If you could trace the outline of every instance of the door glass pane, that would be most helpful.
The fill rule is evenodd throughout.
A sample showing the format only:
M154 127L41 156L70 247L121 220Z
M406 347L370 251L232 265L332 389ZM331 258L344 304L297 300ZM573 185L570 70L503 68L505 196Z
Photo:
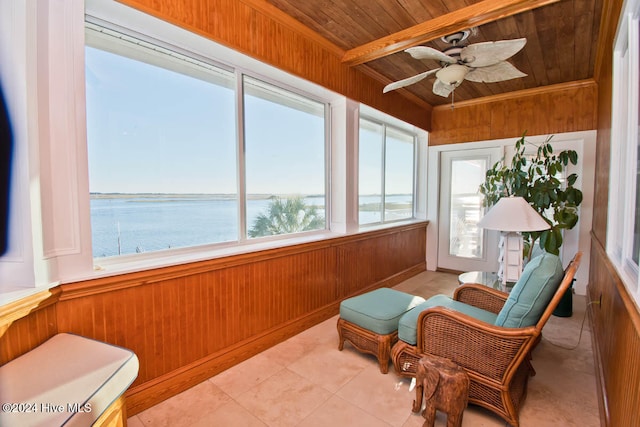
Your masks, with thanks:
M382 125L362 119L360 120L359 141L359 225L377 223L382 221L381 209L382 205L382 161L383 127Z
M413 135L387 127L385 166L385 221L391 221L412 218L413 214L413 188L414 140Z
M450 243L449 253L454 256L470 258L483 258L483 230L476 225L483 214L482 201L483 197L477 189L484 180L487 163L486 159L457 159L452 161L451 168Z

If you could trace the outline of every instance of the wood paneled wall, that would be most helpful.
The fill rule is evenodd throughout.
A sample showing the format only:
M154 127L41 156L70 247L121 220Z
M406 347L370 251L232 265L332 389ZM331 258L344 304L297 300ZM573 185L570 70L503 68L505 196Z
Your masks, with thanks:
M183 0L179 1L137 0L120 0L121 2L164 20L182 27L269 64L320 85L352 99L397 117L422 129L429 130L431 123L431 106L416 98L412 100L398 93L382 94L384 84L357 68L349 67L341 62L344 51L327 40L322 38L300 23L263 0Z
M598 84L598 93L595 192L589 284L587 291L590 301L601 301L600 305L592 305L590 310L594 351L596 361L602 425L606 427L629 426L640 426L640 364L640 315L638 309L605 251L607 232L611 131L612 91L612 61L614 37L623 0L604 0L603 13L596 67L596 77Z
M57 332L70 332L128 348L136 353L140 361L139 375L127 393L127 411L131 416L289 337L337 314L341 299L382 286L391 286L426 269L426 221L415 224L240 255L63 285L45 295L5 308L0 319L4 334L0 337L1 361L5 363L40 344Z
M590 281L588 292L591 301L601 301L600 305L596 304L591 306L592 333L594 337L594 351L596 358L599 392L601 399L601 416L603 426L640 426L640 347L640 315L636 306L613 266L609 261L603 246L594 234L592 241L590 272Z
M527 90L462 102L454 104L453 110L450 106L438 106L433 109L431 131L429 138L429 146L465 142L520 137L525 130L528 135L540 135L596 129L597 84L592 80L582 81Z

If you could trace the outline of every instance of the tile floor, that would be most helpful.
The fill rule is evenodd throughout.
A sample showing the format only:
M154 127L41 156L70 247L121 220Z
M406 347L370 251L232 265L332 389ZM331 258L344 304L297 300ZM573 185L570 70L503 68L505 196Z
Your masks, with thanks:
M385 376L379 372L377 362L373 356L360 354L347 343L342 353L337 350L336 316L303 332L268 350L128 419L129 427L154 426L243 426L356 427L420 427L425 419L410 411L414 395L410 388L410 381L396 375L391 364L389 373ZM575 350L563 349L552 343L570 347L577 343L586 305L583 297L575 296L573 316L568 318L552 317L545 327L543 339L534 352L533 364L538 374L530 379L527 398L521 411L520 422L522 427L581 427L600 426L590 333L587 321L579 344ZM398 285L396 289L426 297L439 292L451 295L457 283L456 276L444 273L424 272ZM489 427L506 425L502 419L479 407L469 406L465 412L463 427ZM435 426L446 426L445 417L439 414Z

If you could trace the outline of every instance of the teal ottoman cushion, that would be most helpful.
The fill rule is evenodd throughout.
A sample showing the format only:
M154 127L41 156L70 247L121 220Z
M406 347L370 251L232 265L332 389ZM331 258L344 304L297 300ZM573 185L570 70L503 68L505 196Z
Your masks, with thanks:
M403 341L411 345L416 345L417 341L417 323L420 313L426 309L438 306L445 307L463 313L490 324L495 322L497 315L491 312L463 303L444 295L435 295L423 303L417 306L412 310L401 317L398 327L398 338Z
M387 288L382 288L354 297L342 301L340 305L340 317L349 322L357 325L363 328L381 335L391 334L397 330L400 317L417 305L425 301L423 298L415 296L402 292Z
M538 321L555 293L564 275L561 261L558 256L546 252L530 260L524 269L519 279L512 289L495 322L497 326L516 328L535 325Z

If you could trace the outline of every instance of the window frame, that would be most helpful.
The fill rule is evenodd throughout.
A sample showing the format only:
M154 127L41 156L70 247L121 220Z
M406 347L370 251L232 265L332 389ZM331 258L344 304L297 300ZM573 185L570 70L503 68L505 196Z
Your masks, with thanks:
M368 121L381 127L381 177L380 190L381 198L380 221L362 224L358 223L361 228L373 227L418 219L418 197L417 192L419 179L418 174L418 166L420 135L416 130L408 128L399 123L377 116L373 113L365 110L361 112L358 118L358 133L360 133L361 125L362 120ZM386 206L387 144L387 129L391 129L396 132L402 134L406 134L412 137L412 208L411 217L391 220L386 220ZM358 185L358 219L360 211L359 206L360 188Z
M640 304L640 282L639 265L633 260L634 254L633 245L636 217L635 210L636 206L637 174L640 169L638 158L638 125L640 80L640 0L632 0L627 2L621 15L614 44L613 58L612 111L611 142L607 236L607 253L630 293Z
M249 73L237 69L237 79L238 87L243 89L236 92L240 111L237 116L239 131L238 143L239 157L239 173L242 184L240 188L241 212L239 232L240 232L239 242L250 242L266 240L279 240L298 235L324 233L330 231L331 211L330 165L332 160L330 155L331 135L331 101L311 94L268 77ZM244 122L245 113L244 98L245 94L244 89L245 77L275 87L280 90L288 91L296 96L324 105L324 190L325 206L324 229L306 231L290 234L273 235L254 238L248 237L249 226L247 222L246 159L246 138Z
M150 251L142 254L125 254L106 257L97 257L93 260L103 265L130 261L138 259L150 259L160 256L200 250L212 250L229 246L246 244L250 239L255 242L256 238L248 238L247 207L246 186L246 147L245 136L244 83L245 77L258 81L290 94L323 105L324 137L323 179L325 203L325 212L324 225L322 229L270 236L259 237L259 240L282 240L301 235L327 233L330 220L330 190L329 185L330 149L330 100L328 96L320 96L282 82L275 78L248 71L244 68L218 62L215 58L205 57L191 50L187 47L179 46L117 26L93 19L89 15L86 20L87 31L97 31L126 40L134 44L119 47L104 49L102 40L99 44L86 41L86 45L134 60L148 63L193 77L188 70L191 62L201 66L218 68L235 74L236 141L236 170L237 175L236 194L238 198L238 235L234 241L214 242L177 248ZM149 61L148 48L161 54ZM136 54L136 45L142 45L139 58ZM167 53L172 63L168 64ZM185 63L174 63L174 59ZM183 73L182 68L188 71Z

